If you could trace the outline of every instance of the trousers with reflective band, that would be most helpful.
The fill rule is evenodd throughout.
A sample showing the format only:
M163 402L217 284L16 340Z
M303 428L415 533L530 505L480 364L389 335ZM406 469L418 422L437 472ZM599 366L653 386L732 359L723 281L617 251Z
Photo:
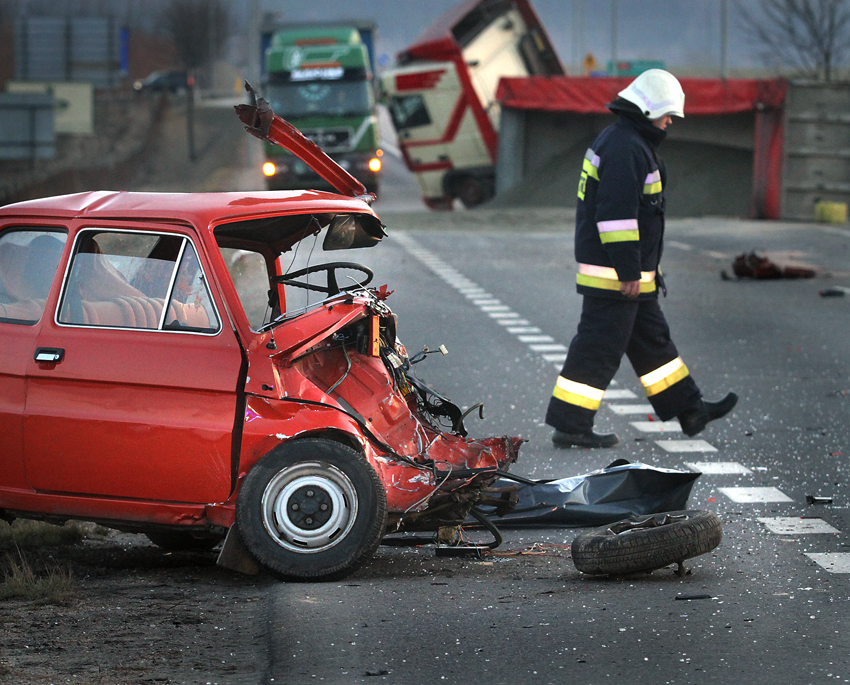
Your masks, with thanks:
M614 268L587 264L579 264L579 271L577 275L577 285L603 290L620 292L621 283ZM641 272L640 283L640 293L651 293L656 292L655 271Z
M547 409L546 423L564 432L585 432L593 428L594 417L607 388L617 371L623 355L627 356L636 374L643 384L654 413L662 420L669 420L696 404L701 396L699 389L687 371L670 336L669 328L657 300L625 300L585 296L577 332L570 345L567 356Z

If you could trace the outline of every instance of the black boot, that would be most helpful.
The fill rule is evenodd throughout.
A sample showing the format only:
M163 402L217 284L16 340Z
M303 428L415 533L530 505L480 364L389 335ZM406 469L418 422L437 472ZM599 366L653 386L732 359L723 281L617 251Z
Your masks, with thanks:
M615 446L619 441L616 434L596 434L594 431L569 433L555 430L552 439L554 446L561 448L575 447L596 448L605 448Z
M735 406L739 397L734 393L730 392L721 400L717 402L708 402L701 399L698 405L682 412L678 417L683 432L688 436L693 436L704 430L708 422L722 417L729 413Z

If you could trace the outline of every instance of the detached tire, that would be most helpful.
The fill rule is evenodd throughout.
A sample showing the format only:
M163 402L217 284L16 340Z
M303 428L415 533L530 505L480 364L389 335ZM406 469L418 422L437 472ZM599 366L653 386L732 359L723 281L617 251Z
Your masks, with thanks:
M349 447L328 439L303 439L284 444L263 457L248 473L237 498L236 513L237 530L244 545L257 562L283 580L337 580L352 572L375 552L385 531L387 518L385 490L376 472L362 456Z
M628 520L597 528L580 535L572 542L571 553L574 564L580 572L593 575L612 575L648 572L704 554L716 548L722 540L722 528L719 518L711 511L675 511L647 516L633 517Z

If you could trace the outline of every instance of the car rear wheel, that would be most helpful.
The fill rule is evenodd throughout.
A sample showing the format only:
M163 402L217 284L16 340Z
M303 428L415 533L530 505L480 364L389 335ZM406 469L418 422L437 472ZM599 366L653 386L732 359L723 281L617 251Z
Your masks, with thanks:
M282 445L261 459L247 475L237 498L236 525L242 542L256 561L282 579L293 580L330 580L340 578L352 572L375 552L384 533L387 518L385 490L372 466L356 451L335 441L324 439L303 439Z

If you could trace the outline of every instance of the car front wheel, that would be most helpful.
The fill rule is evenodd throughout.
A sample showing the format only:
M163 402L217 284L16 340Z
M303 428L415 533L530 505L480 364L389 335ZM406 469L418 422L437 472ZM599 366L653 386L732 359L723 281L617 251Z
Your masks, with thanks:
M373 554L383 536L387 519L385 491L376 472L362 456L349 447L328 439L302 439L281 445L261 459L248 473L237 498L236 525L242 542L257 562L284 580L334 580L351 573Z

